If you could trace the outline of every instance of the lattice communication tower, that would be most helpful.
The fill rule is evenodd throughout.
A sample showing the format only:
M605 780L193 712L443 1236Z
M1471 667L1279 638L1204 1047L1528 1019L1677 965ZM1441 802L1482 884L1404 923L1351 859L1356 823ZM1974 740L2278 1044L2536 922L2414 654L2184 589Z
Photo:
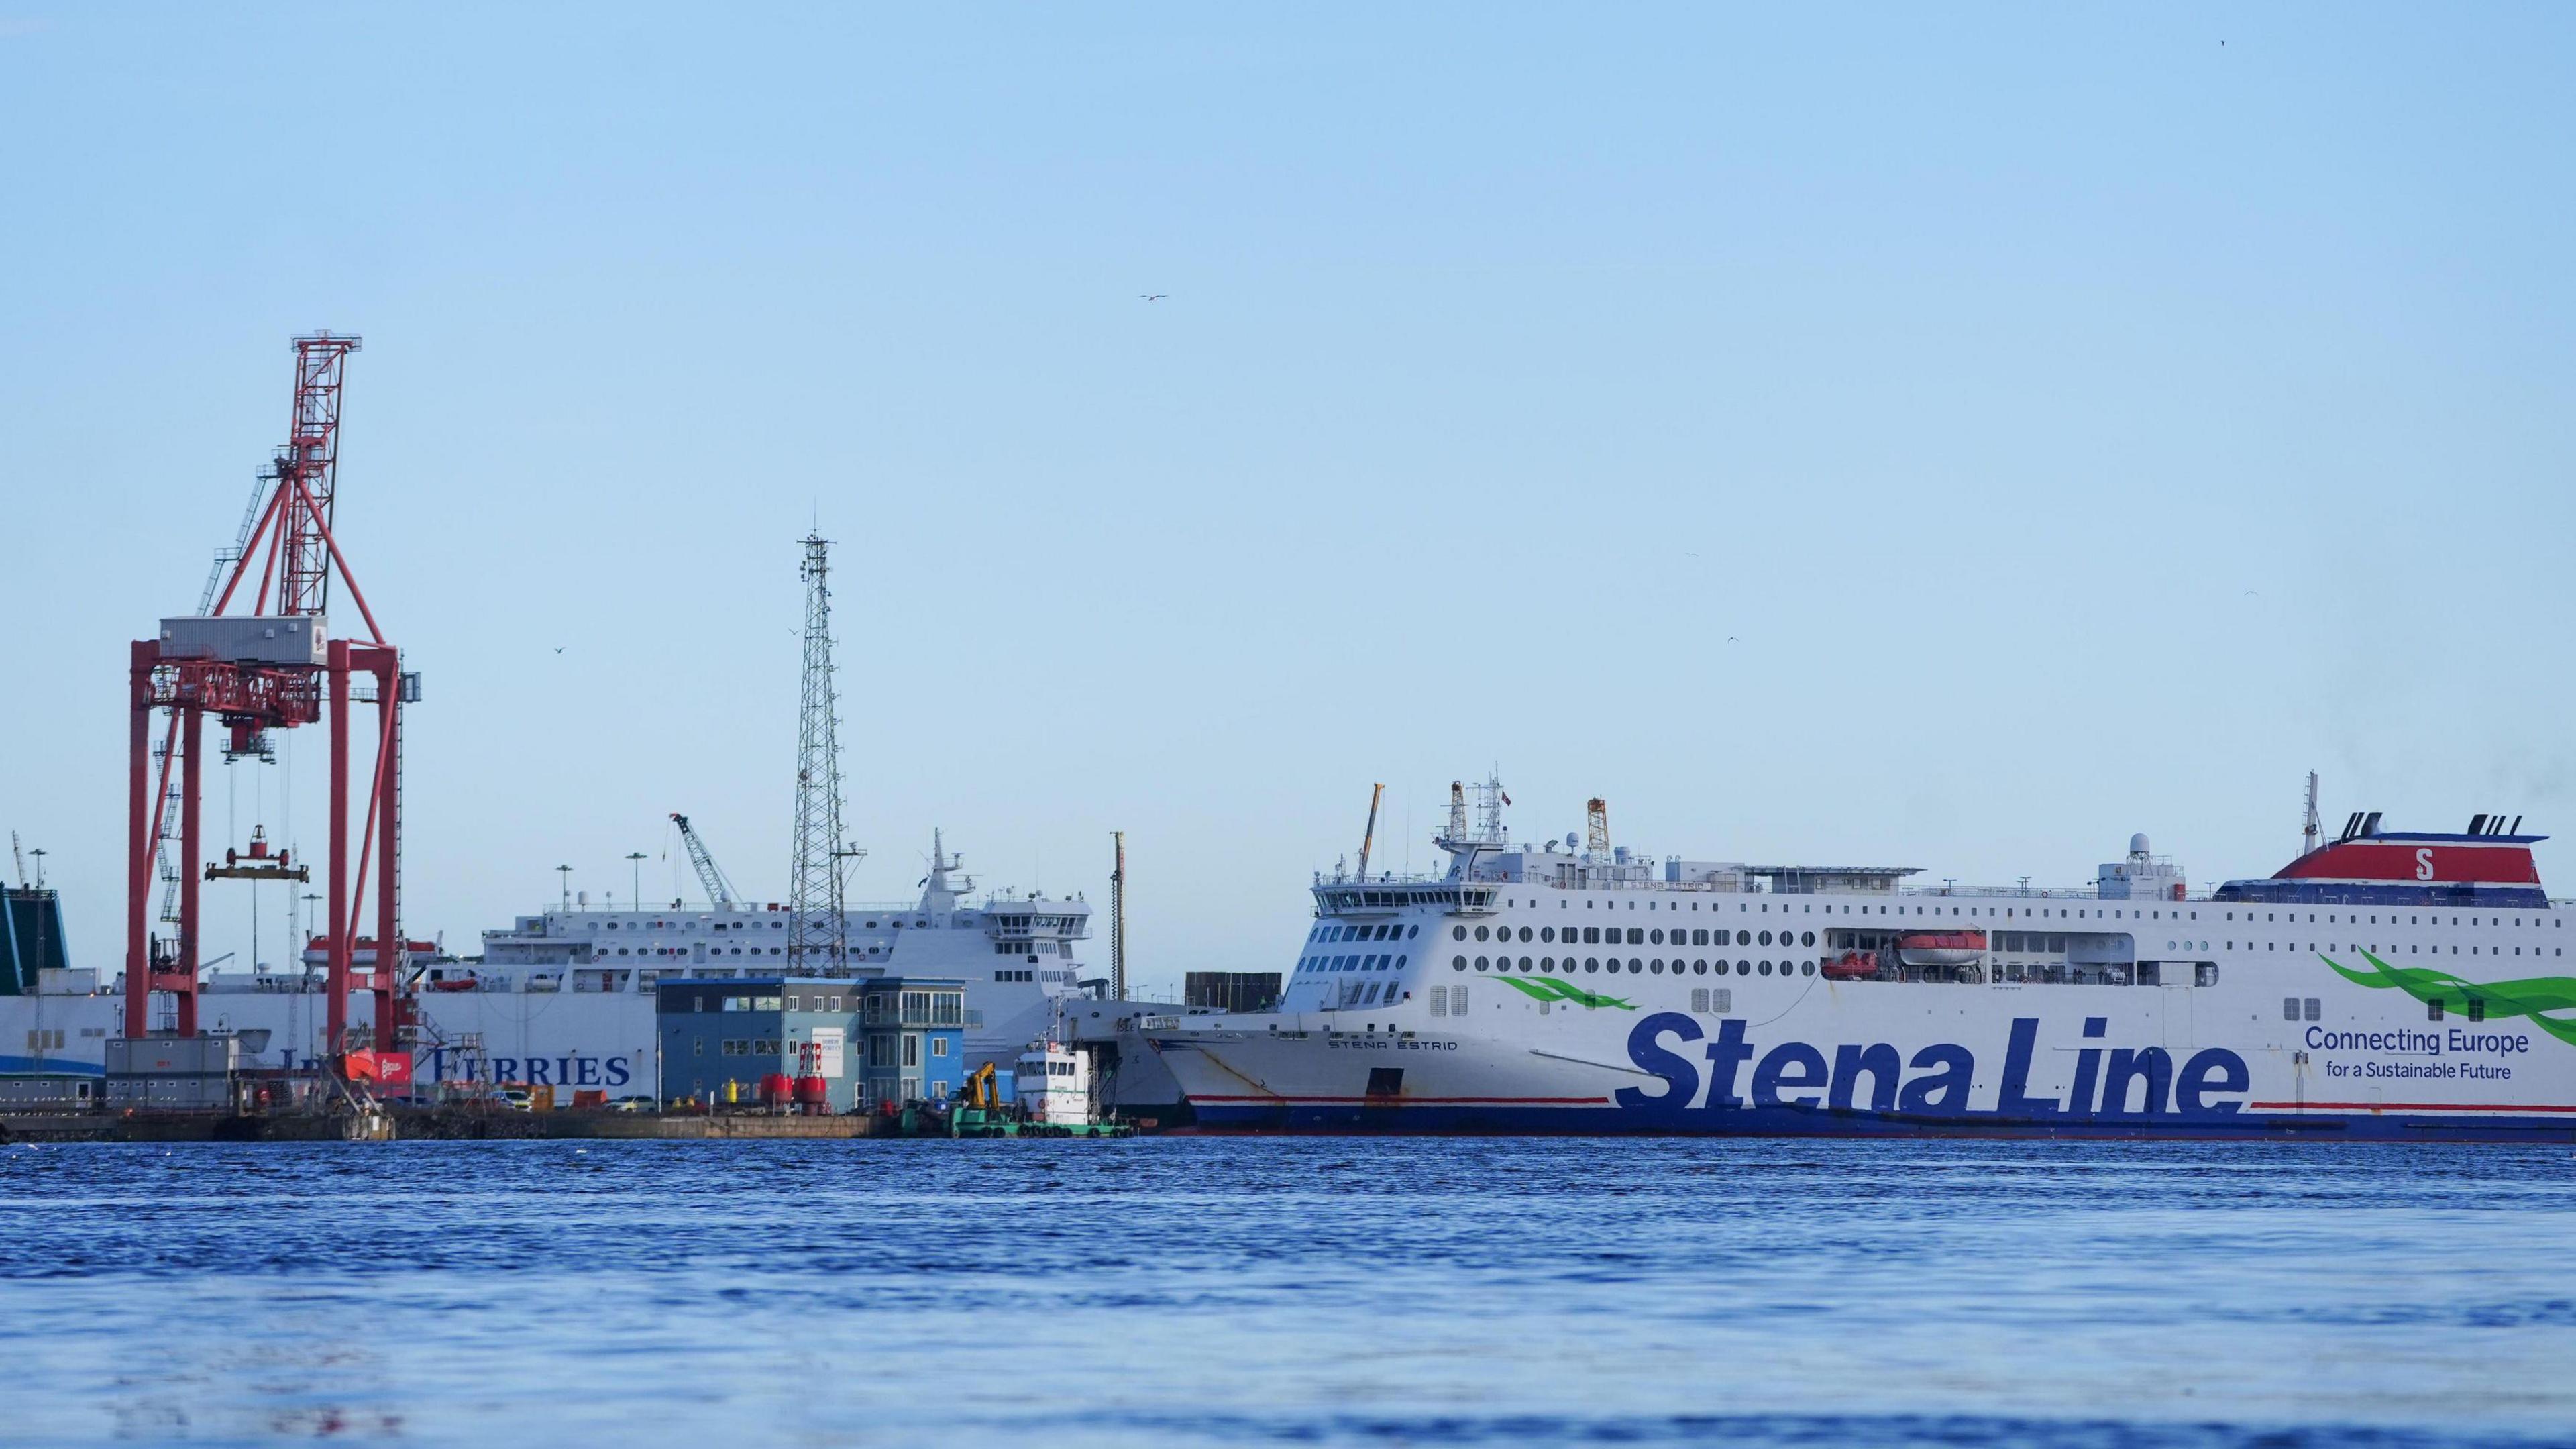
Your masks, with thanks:
M788 955L790 970L845 972L849 966L844 902L844 863L860 854L843 843L841 782L837 742L837 701L830 622L828 542L817 534L806 537L800 575L807 586L800 709Z

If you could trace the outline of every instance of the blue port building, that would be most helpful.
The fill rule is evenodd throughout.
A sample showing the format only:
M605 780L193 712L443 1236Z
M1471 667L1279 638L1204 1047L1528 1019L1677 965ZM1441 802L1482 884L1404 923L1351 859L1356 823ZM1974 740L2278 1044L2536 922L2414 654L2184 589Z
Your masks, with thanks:
M724 1102L730 1083L737 1102L757 1103L763 1078L820 1076L831 1112L870 1111L907 1102L944 1100L964 1085L964 983L961 978L830 978L782 976L723 980L671 979L660 982L656 1007L663 1101Z

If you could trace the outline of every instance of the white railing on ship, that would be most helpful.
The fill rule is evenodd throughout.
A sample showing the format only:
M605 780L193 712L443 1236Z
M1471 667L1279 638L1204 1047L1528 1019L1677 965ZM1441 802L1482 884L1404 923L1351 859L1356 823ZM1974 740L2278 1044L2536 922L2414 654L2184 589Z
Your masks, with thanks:
M561 900L545 904L530 914L540 919L555 913L686 916L757 916L790 914L786 903L738 901L726 906L707 901L654 901L642 905L608 902L564 904ZM987 913L998 910L1015 911L1036 908L1088 915L1089 906L1082 897L988 896L979 901L961 900L959 909ZM920 913L919 900L898 901L845 901L844 914L869 913L892 917L908 917Z

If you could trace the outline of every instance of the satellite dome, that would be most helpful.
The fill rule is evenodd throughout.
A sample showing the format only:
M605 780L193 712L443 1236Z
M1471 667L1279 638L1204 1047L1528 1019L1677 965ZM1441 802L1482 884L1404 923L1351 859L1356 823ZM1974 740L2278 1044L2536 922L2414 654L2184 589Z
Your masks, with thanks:
M2130 853L2137 855L2150 854L2149 838L2144 832L2133 834L2130 840L2129 849Z

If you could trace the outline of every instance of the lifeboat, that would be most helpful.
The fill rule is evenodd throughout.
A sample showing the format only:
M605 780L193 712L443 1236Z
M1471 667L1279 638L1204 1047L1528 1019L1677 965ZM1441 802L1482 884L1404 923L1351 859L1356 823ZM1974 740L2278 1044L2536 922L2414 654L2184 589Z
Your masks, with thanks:
M1861 980L1875 977L1879 969L1879 960L1877 951L1852 950L1822 963L1819 968L1821 976L1830 980Z
M1901 962L1908 967L1952 967L1978 964L1987 950L1987 935L1982 931L1910 933L1898 938L1897 945Z

